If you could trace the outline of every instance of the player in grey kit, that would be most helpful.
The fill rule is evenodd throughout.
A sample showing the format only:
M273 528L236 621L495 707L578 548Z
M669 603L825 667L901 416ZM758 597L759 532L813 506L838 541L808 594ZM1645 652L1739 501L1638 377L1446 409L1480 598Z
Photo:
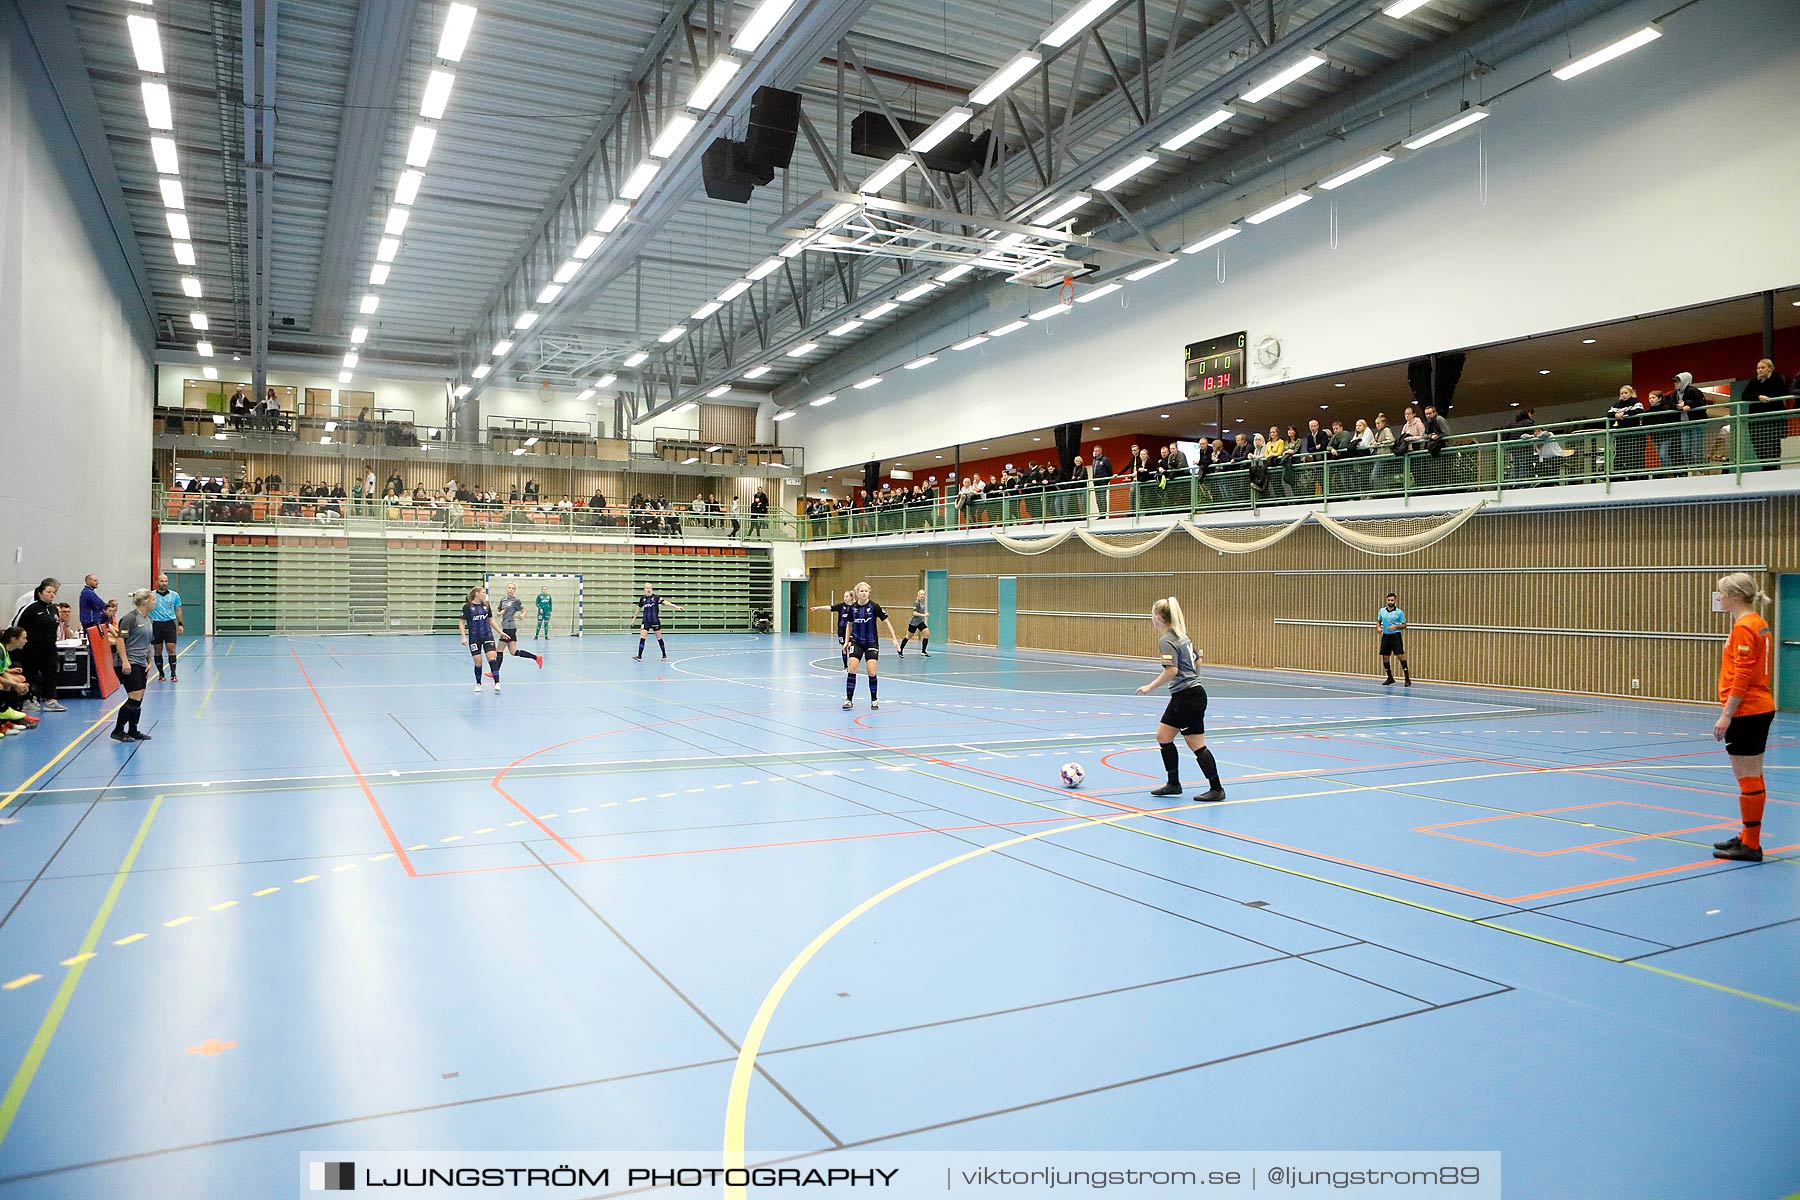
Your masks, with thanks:
M506 587L506 594L496 607L500 620L500 631L499 648L501 652L533 660L541 669L544 663L541 655L518 648L517 622L525 604L517 596L517 585L509 583Z
M913 611L907 627L907 636L900 641L897 656L904 657L905 647L916 633L920 639L920 651L923 656L928 657L929 633L926 594L925 590L920 590L917 594Z

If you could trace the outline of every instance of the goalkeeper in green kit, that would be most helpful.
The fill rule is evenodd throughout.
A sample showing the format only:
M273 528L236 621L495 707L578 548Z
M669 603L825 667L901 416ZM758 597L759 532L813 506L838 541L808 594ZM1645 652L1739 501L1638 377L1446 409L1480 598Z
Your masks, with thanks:
M536 620L536 627L535 638L540 639L546 638L549 634L551 613L553 604L552 598L545 587L540 586L540 590L535 598Z

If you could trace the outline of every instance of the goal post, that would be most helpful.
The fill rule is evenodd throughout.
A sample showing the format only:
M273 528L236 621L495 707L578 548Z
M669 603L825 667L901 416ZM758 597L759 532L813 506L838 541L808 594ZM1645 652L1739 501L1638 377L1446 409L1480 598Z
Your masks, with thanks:
M576 573L513 573L491 572L484 575L484 585L488 592L490 606L496 609L509 584L517 585L517 596L525 604L518 617L518 628L522 638L534 635L537 628L537 597L541 591L552 598L549 634L556 637L583 636L584 575Z

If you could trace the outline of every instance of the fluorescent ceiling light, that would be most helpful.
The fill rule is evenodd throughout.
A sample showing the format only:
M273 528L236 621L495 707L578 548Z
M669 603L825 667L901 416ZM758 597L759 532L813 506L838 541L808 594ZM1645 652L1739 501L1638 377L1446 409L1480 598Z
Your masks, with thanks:
M204 376L208 379L218 379L218 374L217 368L210 366L206 366L202 368ZM222 440L226 435L220 434L221 435L214 435Z
M200 341L196 343L196 352L203 357L212 357L214 353L214 349L213 344L209 341Z
M723 443L716 443L707 447L705 452L710 453L716 452L723 449Z
M799 256L805 251L807 244L804 238L797 238L784 245L778 252L778 257L789 259Z
M1092 198L1088 193L1075 193L1032 217L1031 220L1034 225L1052 226L1072 214L1090 202Z
M578 393L577 398L578 402L587 400L595 395L595 388L589 387Z
M472 379L480 380L484 378L490 373L491 369L490 365L486 363L482 363L474 368L471 372Z
M465 398L472 390L471 386L466 384L461 384L456 387L453 392L453 397L457 399Z
M190 313L190 324L194 329L203 331L209 329L209 319L206 313L198 311Z
M181 183L175 179L164 179L158 181L164 204L166 208L178 210L184 208L184 195Z
M365 342L368 335L368 327L358 326L353 328L350 335L350 340L353 345L359 345Z
M1121 290L1122 285L1113 282L1076 297L1076 303L1085 303L1093 301Z
M1041 39L1043 44L1060 48L1089 26L1117 0L1086 0L1050 29Z
M753 380L759 378L768 373L772 368L766 364L759 364L744 372L743 378L747 380Z
M839 202L826 211L817 221L815 227L822 230L831 228L838 224L856 211L858 206L849 202Z
M858 191L867 194L878 193L901 176L914 165L915 161L910 155L900 154L891 158L874 172L859 186ZM851 207L847 205L841 207Z
M1312 199L1311 193L1303 189L1245 218L1246 222L1253 225L1259 225L1296 208Z
M938 359L936 355L927 354L905 364L903 369L910 370L916 370L936 362Z
M659 336L657 342L664 344L668 344L680 339L686 332L686 326L679 324L672 327Z
M781 422L789 419L796 415L796 410L789 409L775 414L772 419L776 422Z
M465 49L477 11L476 7L461 3L453 3L449 6L437 51L437 57L452 62L460 61Z
M1660 38L1661 30L1656 24L1652 23L1620 40L1568 64L1553 73L1560 80L1569 80Z
M384 263L376 263L371 270L369 281L372 286L380 286L385 284L389 276L390 267Z
M134 15L127 17L128 31L139 69L148 73L161 74L165 69L157 24L154 18Z
M546 285L536 296L536 303L546 305L554 302L563 290L561 285L555 282Z
M1312 52L1244 94L1242 100L1256 104L1326 63L1326 57Z
M687 101L687 107L704 111L716 100L741 67L741 62L728 56L721 56L715 60L697 82Z
M436 131L433 127L421 125L413 128L405 161L408 166L422 168L427 165L435 143Z
M650 153L653 157L665 159L670 157L697 124L697 119L685 113L676 113L669 120L650 148Z
M709 398L719 398L729 393L730 389L729 383L718 385L706 393ZM719 446L714 446L709 450L718 450Z
M156 168L159 174L179 174L177 146L171 138L163 137L151 137L150 144Z
M816 407L821 407L830 403L836 399L836 394L827 394L811 401L809 406Z
M951 346L952 351L962 351L984 343L991 339L985 334L978 334L958 342Z
M522 330L530 328L537 322L539 315L535 310L527 310L520 313L513 322L513 328Z
M385 237L379 240L376 256L379 263L391 263L396 256L400 244L397 238Z
M1225 227L1209 235L1182 249L1183 254L1193 254L1218 245L1236 236L1241 232L1240 228L1234 225Z
M1399 0L1383 9L1384 15L1394 18L1403 18L1430 2L1430 0Z
M1098 180L1092 185L1097 191L1110 191L1154 165L1158 160L1152 155L1142 155L1131 162Z
M941 283L953 282L974 270L973 264L963 263L950 267L932 278Z
M639 366L647 360L649 356L648 352L640 350L626 357L623 361L623 365L627 368L634 368Z
M717 298L720 302L729 302L751 288L750 280L744 279L735 281L721 292Z
M1460 113L1456 116L1429 128L1403 143L1407 149L1418 150L1442 140L1487 118L1491 111L1485 107L1477 106Z
M172 130L172 111L169 93L166 85L159 82L145 82L141 86L147 121L151 129L160 130Z
M605 241L604 237L597 234L588 234L580 240L572 253L574 260L584 261L595 253Z
M857 390L865 390L874 386L882 382L882 377L878 375L874 375L865 378L852 386Z
M351 382L353 378L352 372L346 370L339 372L337 379L340 384L346 384ZM322 439L326 442L330 439Z
M201 283L195 276L182 276L181 285L184 294L191 298L200 298L203 294Z
M972 119L973 111L965 106L956 106L947 111L934 122L911 143L910 150L916 154L922 154L936 147L951 134Z
M691 314L691 319L703 321L717 312L723 307L722 303L716 300L707 302Z
M372 313L377 310L379 303L379 297L374 294L366 294L363 298L360 305L360 313L367 314Z
M696 406L692 401L681 405L672 410L670 415L675 416L681 416L693 410Z
M992 338L1004 337L1010 333L1016 333L1025 327L1025 321L1009 321L997 329L988 329L988 336Z
M572 280L579 271L582 264L579 260L571 259L561 264L553 276L553 281L558 284L565 284Z
M699 461L698 456L690 456L682 460L682 465L691 465Z
M430 72L423 96L420 113L422 117L432 120L441 119L446 109L454 80L454 73L445 70L435 69Z
M646 159L637 165L621 187L619 195L627 200L634 200L641 197L660 169L660 164Z
M402 205L410 205L415 202L424 177L420 171L408 169L403 171L397 180L394 198L394 203Z
M785 352L787 357L802 357L818 349L819 343L815 341L808 341L794 347Z
M595 381L595 388L604 388L609 387L616 382L617 375L609 372Z
M402 234L410 216L410 209L403 207L395 206L390 209L385 220L384 231L387 235L396 237Z
M347 369L357 367L359 360L359 356L355 351L345 353L343 359L342 366Z
M1031 314L1029 319L1035 322L1045 320L1072 311L1073 304L1065 302Z
M1156 262L1128 273L1125 277L1126 281L1136 282L1147 278L1156 273L1173 265L1175 260L1168 260L1160 262Z
M741 28L731 44L733 49L746 53L755 51L792 4L794 0L763 0Z
M863 320L873 320L885 315L898 307L897 303L890 301L878 305L860 314Z
M1001 237L995 245L1000 248L1010 248L1024 243L1029 238L1027 234L1020 232L1014 232Z
M511 339L504 338L497 341L493 347L491 353L491 357L502 357L508 353L513 349L515 342Z
M770 257L747 272L747 279L754 281L759 281L779 269L783 261L777 257Z
M596 233L607 234L615 230L628 214L630 206L625 202L613 201L603 212L593 228Z
M938 284L931 282L924 282L898 294L895 298L898 303L907 303L922 297L937 289Z
M1392 156L1380 154L1361 164L1321 182L1319 186L1322 190L1331 191L1373 172L1395 161Z
M190 267L196 265L195 253L192 244L188 242L177 241L173 243L173 253L179 265Z
M172 237L181 242L191 241L191 235L187 218L185 214L181 212L170 211L165 213L166 222Z
M1223 124L1236 114L1231 110L1221 108L1202 118L1194 124L1177 133L1161 144L1163 149L1176 151Z
M1033 70L1042 62L1041 56L1031 51L1023 51L1000 68L970 94L969 103L979 106L990 104Z
M828 336L835 337L845 336L865 324L861 319L852 318L833 328L828 331Z

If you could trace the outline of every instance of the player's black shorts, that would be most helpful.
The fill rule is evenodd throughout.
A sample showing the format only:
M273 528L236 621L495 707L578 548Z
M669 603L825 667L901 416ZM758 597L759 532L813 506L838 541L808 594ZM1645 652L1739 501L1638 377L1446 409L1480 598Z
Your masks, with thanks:
M1726 728L1725 747L1728 754L1735 756L1756 756L1764 754L1774 712L1733 717Z
M473 655L479 654L485 651L494 651L498 649L494 638L478 639L471 637L468 646L469 652Z
M908 633L914 633L922 631L928 628L927 623L923 617L915 616L910 619L907 629Z
M850 642L849 647L849 658L867 661L879 660L879 645L874 643L860 643Z
M1172 694L1159 722L1174 728L1185 737L1204 734L1204 721L1208 698L1203 686L1194 685Z
M121 681L123 687L126 692L141 691L147 687L147 665L132 663Z
M648 632L660 633L662 628L660 621L646 623L644 622L639 622L640 628Z
M518 639L516 627L511 627L503 626L499 632L499 641L503 643L516 643Z
M177 632L178 624L175 620L153 621L152 641L156 644L163 644L176 641L178 636Z
M1380 655L1405 655L1403 635L1399 633L1383 633L1380 640Z

